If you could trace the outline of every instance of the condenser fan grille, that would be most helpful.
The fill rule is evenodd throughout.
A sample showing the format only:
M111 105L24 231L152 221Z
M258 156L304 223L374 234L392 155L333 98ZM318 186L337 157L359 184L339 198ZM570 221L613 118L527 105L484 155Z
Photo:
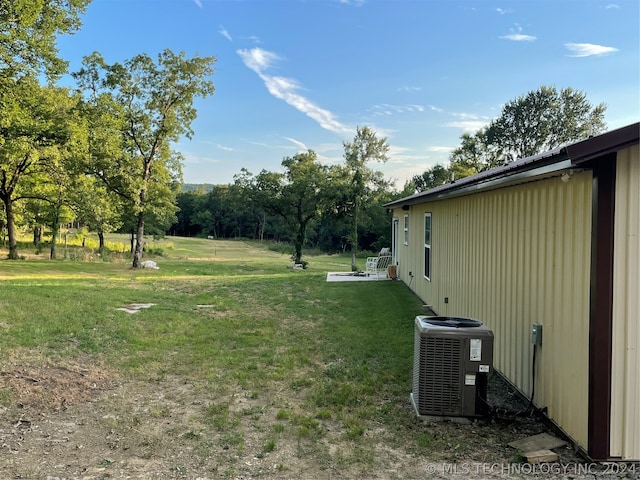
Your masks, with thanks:
M462 393L461 388L461 339L455 338L428 337L416 335L416 340L414 378L414 392L418 392L417 405L419 412L423 414L455 415L461 413L460 409Z

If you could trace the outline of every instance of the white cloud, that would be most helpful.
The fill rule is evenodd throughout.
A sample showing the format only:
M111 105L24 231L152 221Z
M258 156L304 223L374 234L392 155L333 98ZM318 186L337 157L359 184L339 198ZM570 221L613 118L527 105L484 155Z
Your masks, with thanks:
M620 7L619 5L615 4L609 4L607 5L606 5L605 9L609 10L610 9L619 9Z
M258 48L254 48L249 50L243 49L237 50L238 55L241 57L246 66L262 76L263 71L271 67L271 65L281 59L277 54Z
M308 99L296 92L301 88L294 79L278 76L269 75L265 71L282 58L275 53L259 48L253 48L249 50L243 49L237 50L237 54L241 57L246 66L258 74L263 81L270 94L292 106L318 123L322 128L339 134L352 133L355 129L338 121L331 112L318 106Z
M219 32L222 36L226 38L230 41L232 41L232 38L228 31L222 26L220 26Z
M461 121L455 121L447 123L446 126L461 129L465 132L474 133L487 125L487 121L481 120L463 120Z
M515 28L511 28L511 33L500 37L499 38L508 40L513 41L527 41L529 42L534 41L538 38L531 35L527 35L522 33L522 27L516 23Z
M425 112L425 107L421 105L413 104L401 105L383 104L372 106L372 110L374 111L374 115L383 116L389 116L394 114L398 114L420 112Z
M444 111L443 109L432 105L428 105L428 108L432 111L440 113L443 113Z
M488 117L475 114L471 113L451 113L452 116L463 120L476 120L481 121L488 122Z
M302 142L289 137L283 137L288 140L292 143L298 147L299 151L301 151L305 152L309 150L307 146Z
M416 175L420 175L430 168L437 164L444 165L448 163L448 157L453 148L441 146L431 146L419 151L412 149L391 144L389 152L389 160L386 164L375 167L383 172L388 180L398 189L402 188L406 182L410 180Z
M224 146L219 144L216 144L216 147L224 151L229 151L229 152L234 150L233 148Z
M529 35L521 34L510 34L502 36L498 38L514 41L527 41L529 42L534 41L538 38L537 37Z
M402 86L397 89L398 92L411 92L420 91L421 89L421 87L409 86Z
M431 146L427 148L428 153L429 152L442 153L447 153L451 152L454 148L453 147L439 146Z
M339 3L347 5L352 5L358 7L359 7L363 5L366 3L366 0L338 0Z
M203 7L201 0L194 0L194 2L198 7L202 9Z
M618 51L617 48L587 43L565 43L565 46L572 54L568 56L575 57L602 56Z
M185 164L198 165L216 164L221 161L210 157L199 155L188 152L182 152L184 158Z
M498 7L497 9L496 7L496 12L501 15L508 14L506 13L510 13L513 11L510 9L503 9Z

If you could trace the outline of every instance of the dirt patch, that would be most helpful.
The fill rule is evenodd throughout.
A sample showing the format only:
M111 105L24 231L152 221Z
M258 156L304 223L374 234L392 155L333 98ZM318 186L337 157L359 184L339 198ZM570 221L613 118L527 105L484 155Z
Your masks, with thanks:
M0 372L0 387L5 392L4 396L10 396L15 405L19 408L31 411L54 411L67 408L67 406L83 403L101 392L114 386L114 377L104 369L91 365L72 363L67 366L44 365L40 366L19 364L13 363Z
M506 445L509 441L550 430L534 415L516 415L528 406L499 377L490 382L488 399L495 409L492 419L462 424L447 422L429 424L416 419L407 396L396 413L406 418L406 429L401 432L389 432L384 423L370 424L363 434L355 438L345 434L344 420L333 415L322 418L304 415L305 405L297 402L298 393L285 389L272 389L269 397L262 397L255 390L225 386L223 394L218 393L214 378L207 384L194 384L182 377L166 375L150 380L123 379L87 358L60 365L33 365L17 362L6 364L0 373L3 406L0 410L0 471L4 478L39 479L164 479L336 479L515 478L569 478L565 475L514 474L510 466L522 464L517 452ZM563 465L585 464L585 460L568 447L557 450ZM591 478L595 476L572 474L570 478ZM421 441L403 442L403 437Z

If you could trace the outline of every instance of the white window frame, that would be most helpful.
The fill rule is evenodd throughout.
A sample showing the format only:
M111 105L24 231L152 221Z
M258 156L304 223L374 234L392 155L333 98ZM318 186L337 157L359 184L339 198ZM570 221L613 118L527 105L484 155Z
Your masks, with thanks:
M423 265L423 276L427 281L431 281L433 275L432 268L432 246L433 234L432 213L430 212L426 212L424 218L424 242Z
M409 243L409 215L405 213L404 218L403 230L404 234L404 244L406 247Z

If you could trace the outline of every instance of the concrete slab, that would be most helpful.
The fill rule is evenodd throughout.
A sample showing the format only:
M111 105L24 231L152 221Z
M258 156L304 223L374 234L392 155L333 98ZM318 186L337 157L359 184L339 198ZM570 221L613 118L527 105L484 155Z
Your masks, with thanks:
M363 273L355 272L327 272L326 282L342 282L365 281L377 281L392 280L386 276L377 276L374 274L367 275Z
M523 452L530 452L540 450L549 450L566 445L566 442L556 437L546 433L542 433L540 434L514 441L508 444L511 447L519 450Z

